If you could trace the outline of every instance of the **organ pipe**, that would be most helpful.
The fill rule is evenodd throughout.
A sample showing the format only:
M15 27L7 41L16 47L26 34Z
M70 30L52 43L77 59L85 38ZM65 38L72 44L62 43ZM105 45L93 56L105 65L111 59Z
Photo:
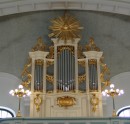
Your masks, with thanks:
M39 60L35 60L35 70L34 83L34 90L37 91L42 91L43 89L43 60L37 59Z
M75 68L75 61L74 56L71 50L68 49L64 47L61 48L63 48L58 55L57 62L57 77L58 81L56 82L58 82L57 86L58 90L65 92L72 90L74 90L73 85L74 87L74 81L75 71L74 66Z
M97 70L97 61L93 59L89 60L89 64L88 62L89 66L88 64L89 68L89 87L90 91L97 91L98 89L98 83Z

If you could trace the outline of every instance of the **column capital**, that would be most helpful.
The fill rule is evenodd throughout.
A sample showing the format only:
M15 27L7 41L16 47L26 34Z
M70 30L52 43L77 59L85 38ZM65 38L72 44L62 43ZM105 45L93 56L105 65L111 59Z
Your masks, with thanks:
M48 52L40 51L37 51L33 52L29 52L29 54L30 58L41 59L45 59L45 57L50 53Z
M92 59L100 59L102 57L103 53L104 52L91 51L87 51L82 53L87 57L85 58Z

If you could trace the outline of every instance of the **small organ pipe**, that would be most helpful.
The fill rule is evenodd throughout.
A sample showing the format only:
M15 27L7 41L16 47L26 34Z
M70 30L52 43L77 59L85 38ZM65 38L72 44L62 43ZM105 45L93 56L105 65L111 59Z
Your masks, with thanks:
M41 60L36 60L35 63L35 74L34 78L35 76L34 90L38 91L42 91L43 89L43 61Z
M64 78L64 91L66 91L66 83L65 85L66 81L66 57L65 59L66 55L66 50L64 48L64 57L65 65L64 63L65 69L64 73L65 71Z

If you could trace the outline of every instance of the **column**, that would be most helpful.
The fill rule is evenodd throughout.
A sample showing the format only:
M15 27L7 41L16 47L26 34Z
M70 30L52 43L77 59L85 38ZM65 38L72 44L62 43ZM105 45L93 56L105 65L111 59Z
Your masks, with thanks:
M77 44L75 44L74 48L75 52L74 56L75 54L75 85L76 85L75 89L78 94L78 89L79 85L78 80L78 63L77 50Z
M58 92L57 91L57 45L55 43L54 48L54 61L55 59L54 64L54 93Z
M43 93L46 93L46 67L47 69L46 64L46 58L44 58L43 73Z
M32 76L31 81L31 91L34 92L34 78L35 66L35 60L36 59L32 58L32 68L31 72Z

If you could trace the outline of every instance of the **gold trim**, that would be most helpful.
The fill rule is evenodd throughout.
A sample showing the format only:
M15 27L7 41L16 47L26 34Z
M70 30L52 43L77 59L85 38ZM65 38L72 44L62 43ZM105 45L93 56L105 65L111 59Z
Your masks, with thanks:
M52 59L54 59L54 46L50 46L49 49L50 52L49 53L47 56L47 58Z
M46 81L47 79L50 83L54 83L54 76L50 75L47 74L46 77Z
M31 77L32 79L31 70L32 60L33 59L29 58L27 64L25 64L24 68L21 74L23 82L22 81L22 85L28 89L30 89Z
M76 104L76 99L73 97L68 96L64 96L62 97L58 97L57 100L57 105L61 107L68 107L72 106Z
M80 83L86 80L86 74L85 74L78 76L78 82Z
M24 65L24 68L21 74L23 76L27 74L30 74L29 68L31 67L32 63L32 59L30 58L28 58L27 64Z
M109 69L106 64L103 63L103 61L100 61L101 71L100 76L100 80L102 84L102 90L103 90L108 86L110 85L110 73Z
M54 61L46 61L47 67L52 66L50 65L54 65Z
M78 61L78 64L84 67L85 67L85 62L86 64L85 60L81 61Z
M35 64L38 65L43 65L44 61L41 59L37 59L36 61L35 59Z
M52 20L51 23L52 21L52 26L49 27L49 28L52 32L53 33L49 34L49 37L54 37L59 39L57 40L62 40L66 42L68 40L74 41L75 38L80 38L81 36L79 35L79 31L80 32L82 28L80 26L79 22L73 17L67 14L65 14L65 15Z
M37 45L36 43L35 47L32 48L32 52L37 51L45 51L46 47L46 46L43 42L41 37L40 36L37 40Z
M78 58L78 59L85 58L85 55L83 54L83 50L82 46L78 46L78 52L77 50Z
M58 46L57 51L58 51L57 54L59 55L62 51L67 49L68 50L74 55L74 46L66 45L64 46L63 44L62 46Z
M96 97L96 94L92 94L92 96L90 100L90 102L92 106L92 111L95 112L96 112L96 109L98 108L96 108L99 103L99 99L100 98Z
M96 45L93 38L91 37L89 41L88 45L86 45L86 51L100 51L100 50Z
M89 59L88 62L89 65L93 65L92 64L96 65L97 68L97 60L95 59Z
M34 104L36 105L36 109L38 113L40 111L40 107L42 103L42 97L40 97L40 94L36 94L36 97L34 99Z
M27 76L27 80L23 82L22 81L22 85L28 89L30 89L31 80L32 76L33 75L29 74Z

